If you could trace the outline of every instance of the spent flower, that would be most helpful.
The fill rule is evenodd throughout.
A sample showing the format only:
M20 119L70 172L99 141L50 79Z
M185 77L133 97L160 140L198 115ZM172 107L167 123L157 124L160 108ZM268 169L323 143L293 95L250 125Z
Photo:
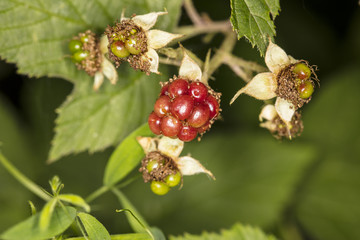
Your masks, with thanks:
M303 123L301 119L301 114L297 111L293 114L291 118L287 124L281 119L275 106L271 104L268 104L263 107L259 116L260 124L261 127L266 128L272 133L274 137L280 139L283 137L290 139L300 135L303 130Z
M143 175L144 182L151 182L151 188L153 192L159 195L164 195L173 187L179 184L183 176L201 173L205 173L212 178L215 179L212 173L203 166L201 165L199 161L189 156L185 156L179 157L184 147L184 142L178 139L173 139L164 136L160 138L142 137L138 137L137 140L143 149L146 155L142 162L141 166L139 170Z
M286 54L286 52L277 45L270 41L270 42L265 55L265 62L270 71L257 74L252 80L248 82L246 86L240 89L231 100L231 104L235 101L240 94L245 93L259 100L268 100L277 97L275 104L275 109L278 115L288 128L290 128L290 122L297 109L301 108L304 104L309 102L315 86L315 81L319 82L313 68L304 60L297 60Z
M105 47L108 43L106 36L98 38L91 30L87 30L86 32L80 33L72 39L69 43L69 49L72 54L72 58L78 68L85 71L88 75L94 77L93 89L98 90L104 80L104 76L107 77L112 84L116 83L118 79L118 76L115 68L111 62L105 56L107 52L107 47Z
M108 46L110 59L115 62L117 68L122 62L127 61L132 68L141 70L147 74L154 73L158 73L159 57L155 50L163 47L175 39L182 37L180 34L174 34L155 29L150 30L156 23L158 16L167 14L167 12L153 12L143 15L136 15L130 18L121 17L120 21L116 22L114 26L107 26L105 33L108 38L109 42Z

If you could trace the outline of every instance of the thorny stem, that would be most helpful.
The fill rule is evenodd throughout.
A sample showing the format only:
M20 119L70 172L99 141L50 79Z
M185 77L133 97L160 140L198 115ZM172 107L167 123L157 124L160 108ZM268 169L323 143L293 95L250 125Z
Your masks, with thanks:
M22 184L29 190L39 197L48 202L52 198L47 194L46 194L44 190L39 186L24 175L13 165L9 162L7 158L0 152L0 162L11 175Z

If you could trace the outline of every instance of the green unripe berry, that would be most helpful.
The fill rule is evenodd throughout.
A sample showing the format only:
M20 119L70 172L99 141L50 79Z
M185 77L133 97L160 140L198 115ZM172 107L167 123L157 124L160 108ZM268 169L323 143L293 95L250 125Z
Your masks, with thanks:
M181 175L179 171L177 171L176 174L172 174L168 175L165 179L165 183L170 187L174 187L180 183L181 179Z
M307 79L311 76L311 71L309 67L304 63L301 62L294 65L293 72L295 73L296 77L297 78L302 80Z
M157 160L152 160L150 161L149 161L146 167L148 172L150 173L150 172L159 167L159 164Z
M170 187L164 183L159 181L152 181L150 186L152 191L153 192L158 195L164 195L168 193L170 189Z
M130 36L125 42L125 46L128 51L132 54L135 55L137 55L141 53L141 49L140 48L137 44L138 43L138 39L134 36Z
M314 88L313 84L309 81L305 81L305 82L300 84L297 89L299 93L300 98L306 99L310 97L313 93L314 92Z
M89 52L87 51L80 50L80 51L75 52L72 57L75 62L79 63L84 60L89 56Z
M130 53L125 47L125 46L124 42L120 41L114 41L111 45L111 50L114 55L120 58L124 58L129 56L130 54Z
M80 50L81 50L83 45L81 41L74 39L70 41L68 47L71 53L74 53Z
M89 42L89 36L87 35L83 36L80 38L80 40L82 43L86 43Z

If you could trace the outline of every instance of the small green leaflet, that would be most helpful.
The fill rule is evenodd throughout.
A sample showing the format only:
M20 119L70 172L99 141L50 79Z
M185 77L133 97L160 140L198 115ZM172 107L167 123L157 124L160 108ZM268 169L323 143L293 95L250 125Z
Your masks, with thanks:
M240 224L236 224L230 229L223 230L219 233L211 233L205 232L200 235L196 235L186 234L184 236L170 237L170 240L180 240L184 239L189 240L234 240L232 239L241 240L276 240L276 238L272 236L267 235L260 230L260 229L248 226L244 226Z
M5 240L8 239L34 240L44 239L48 239L53 237L61 233L67 229L71 224L74 220L76 215L76 209L69 207L55 207L54 211L52 215L49 223L46 229L41 230L39 219L40 217L40 213L38 213L25 220L14 226L5 232L0 235L0 238Z
M85 213L78 213L78 217L79 217L82 224L89 238L89 239L110 240L111 238L108 232L101 222L99 222L96 218L89 214Z
M238 39L244 36L249 40L253 47L256 45L261 55L264 55L269 39L274 37L276 33L275 30L275 26L273 21L278 14L280 10L280 5L279 0L231 0L231 18L230 18L233 28L238 35Z

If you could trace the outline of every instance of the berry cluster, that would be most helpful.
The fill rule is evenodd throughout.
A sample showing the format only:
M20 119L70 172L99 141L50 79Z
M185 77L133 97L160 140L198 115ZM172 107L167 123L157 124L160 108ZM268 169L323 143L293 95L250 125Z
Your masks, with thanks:
M219 114L220 108L220 94L215 92L209 87L198 81L190 81L179 77L178 79L172 80L164 84L161 90L160 96L155 103L154 110L150 115L148 119L149 126L153 133L158 135L162 134L168 137L175 138L177 137L184 142L188 142L194 139L198 133L201 134L205 133L211 126Z
M72 59L76 64L78 68L86 71L90 76L94 76L95 73L100 70L101 66L102 57L99 48L99 42L94 33L88 30L84 33L80 33L76 36L69 42L68 47L72 55Z
M147 51L147 37L143 29L135 24L132 20L127 19L116 23L116 26L107 26L105 33L107 35L109 42L108 48L109 50L109 58L114 62L117 67L124 61L128 61L132 67L138 69L146 68L149 66L136 66L139 65L144 64L140 57L143 53Z
M305 63L301 62L298 63L294 65L292 70L295 76L296 85L298 93L299 93L299 97L303 99L307 99L312 95L314 91L314 87L312 82L310 78L311 76L311 69Z
M165 195L173 187L177 186L182 180L182 176L175 162L170 158L164 155L157 151L152 152L148 153L142 162L142 167L138 170L143 173L144 182L151 182L150 188L155 194L160 195Z

